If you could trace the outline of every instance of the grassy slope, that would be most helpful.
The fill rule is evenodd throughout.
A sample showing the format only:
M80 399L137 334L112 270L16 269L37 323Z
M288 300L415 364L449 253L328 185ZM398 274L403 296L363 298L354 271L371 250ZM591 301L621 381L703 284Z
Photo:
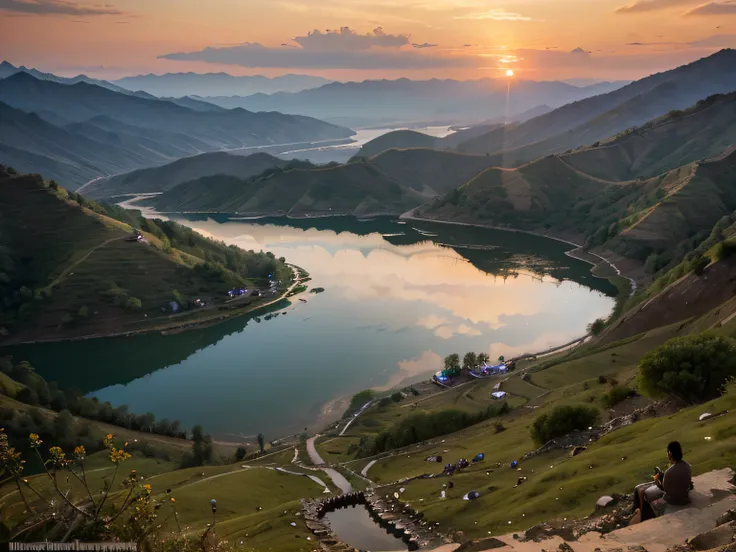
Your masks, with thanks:
M588 147L565 156L567 162L583 172L597 177L623 181L638 178L652 177L672 168L720 154L736 141L736 93L712 97L685 111L666 115L643 126L594 148Z
M707 161L684 166L652 179L622 183L602 180L579 171L567 162L567 157L549 156L514 170L493 168L485 171L453 192L427 203L418 210L419 215L431 218L509 226L569 236L581 241L588 239L599 230L607 229L606 233L590 243L642 264L652 252L670 251L696 233L710 230L718 219L736 209L736 194L731 185L736 174L736 152Z
M154 203L158 210L211 211L238 213L286 213L295 214L318 213L343 213L360 214L401 212L423 201L426 197L392 179L368 163L358 162L334 167L307 169L291 169L247 181L218 177L206 178L184 184L157 197Z
M392 149L370 158L370 163L386 174L406 185L431 197L452 190L485 169L493 165L493 160L485 156L467 155L449 151L439 151L418 148L400 150Z
M0 223L3 244L27 260L20 264L16 277L33 290L51 288L52 298L34 302L34 315L22 322L15 339L62 337L130 330L161 316L160 306L171 300L171 290L176 289L185 296L201 296L204 301L222 300L219 291L191 268L202 260L176 250L169 254L160 250L160 240L147 235L150 245L128 242L124 239L132 234L132 227L81 207L74 202L62 200L46 188L37 176L19 176L0 180ZM100 294L102 287L109 287L113 284L141 300L143 307L140 312L131 312L111 302ZM60 326L65 313L77 313L82 306L88 307L90 318L75 325Z

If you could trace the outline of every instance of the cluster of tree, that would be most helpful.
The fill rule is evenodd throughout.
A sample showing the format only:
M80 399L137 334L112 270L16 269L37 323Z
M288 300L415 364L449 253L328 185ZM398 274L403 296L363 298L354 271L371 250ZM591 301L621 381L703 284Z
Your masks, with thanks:
M417 413L408 416L382 432L373 438L361 438L357 451L359 456L364 457L403 447L443 435L450 434L494 417L500 416L509 412L508 404L504 402L500 406L492 405L481 411L473 413L450 409L433 412Z
M609 409L614 408L618 404L622 402L634 394L633 390L625 387L614 386L601 397L601 402L605 408Z
M201 466L207 464L212 464L217 459L213 452L213 442L211 436L203 433L203 428L199 425L195 425L192 430L192 449L191 454L184 456L181 463L182 468Z
M460 357L456 352L444 358L444 370L460 373L459 372L461 368L467 371L476 370L491 361L488 353L481 353L467 352L464 356L462 362L462 367L460 361ZM498 357L498 362L502 363L506 360L503 355Z
M715 398L720 392L724 384L736 376L736 339L709 333L702 333L672 339L647 353L642 359L639 366L641 390L651 396L673 395L685 401L694 403Z
M13 398L33 406L39 405L60 412L67 410L74 415L134 430L181 438L187 438L187 432L181 428L180 421L164 419L157 422L153 413L139 414L130 413L127 404L113 408L109 402L101 402L96 398L87 397L75 389L61 389L54 383L47 383L43 377L37 373L31 364L25 361L14 364L11 357L0 357L0 371L23 386Z
M28 436L32 433L38 434L44 443L42 448L47 449L52 443L66 450L70 450L79 445L83 445L89 455L104 448L103 441L104 433L88 421L74 417L69 410L62 410L58 416L52 416L47 412L37 408L31 408L21 411L12 408L0 407L0 427L4 428L16 448L22 451L28 451ZM167 460L171 459L169 454L166 450L141 441L129 443L129 450L138 451L147 456ZM40 466L31 465L30 470L40 469Z
M347 409L343 415L343 418L349 418L358 412L365 404L374 399L376 394L373 390L367 389L354 394Z
M540 415L536 418L531 427L531 435L535 442L541 445L551 440L568 434L574 431L584 430L597 424L600 418L600 413L597 408L587 405L561 405L554 408L551 412Z

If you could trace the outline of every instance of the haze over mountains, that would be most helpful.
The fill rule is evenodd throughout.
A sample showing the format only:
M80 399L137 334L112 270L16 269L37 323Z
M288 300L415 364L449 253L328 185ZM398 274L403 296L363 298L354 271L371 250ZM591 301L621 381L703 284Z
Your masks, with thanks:
M259 75L253 76L233 76L226 73L168 73L161 75L151 74L126 77L112 81L113 84L128 90L141 90L159 97L172 96L176 97L193 95L202 96L247 96L260 93L265 94L280 92L297 92L331 83L326 78L304 75L288 74L272 78Z
M334 83L296 93L257 94L247 97L206 97L205 101L229 108L240 107L257 111L277 111L310 116L351 127L402 124L424 121L455 123L466 121L479 122L489 118L510 117L545 104L554 107L619 88L624 82L605 82L585 87L578 87L559 82L510 81L501 79L484 79L472 81L438 80L414 81L405 78L396 80L369 80L361 82Z
M163 164L178 158L209 151L275 144L346 138L352 134L351 130L306 117L285 115L277 113L253 113L241 109L225 110L207 106L173 102L124 94L85 82L63 84L49 80L40 80L25 72L18 72L0 80L0 99L2 116L0 120L0 161L14 166L19 170L44 173L47 177L57 179L73 189L96 177L123 172L143 167Z

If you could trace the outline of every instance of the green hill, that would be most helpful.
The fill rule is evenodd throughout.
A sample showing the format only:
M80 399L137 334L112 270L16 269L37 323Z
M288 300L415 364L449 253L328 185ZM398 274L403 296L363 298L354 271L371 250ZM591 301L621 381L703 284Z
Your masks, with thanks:
M355 157L368 158L390 149L423 148L433 149L438 139L420 132L412 130L397 130L382 135L368 142L361 147Z
M209 240L176 223L141 219L139 213L94 203L61 188L51 186L36 175L14 175L4 169L0 172L0 324L0 339L18 341L116 333L177 324L177 320L213 316L226 297L226 291L236 286L265 285L263 278L274 271L283 281L291 278L291 270L270 254L247 252ZM129 241L134 231L132 225L142 229L145 241ZM171 318L170 301L177 301L180 313ZM199 298L208 305L203 309L194 307L194 300Z
M232 176L238 178L248 178L259 174L270 168L285 166L288 162L264 153L257 153L246 156L234 155L223 152L213 152L183 158L163 166L138 170L128 173L99 179L84 186L79 190L89 197L98 198L105 198L123 194L163 192L187 181L209 176L220 175Z
M400 213L424 201L428 197L386 175L370 163L356 162L345 165L322 167L273 169L249 180L221 176L207 177L182 184L156 197L153 203L158 211L188 211L257 214L284 214L299 215L322 214L346 214L363 215L381 213Z
M550 156L516 169L490 168L456 190L425 204L415 212L420 216L435 219L478 223L519 228L571 238L592 248L600 248L641 265L651 257L668 252L670 256L664 264L675 258L677 247L686 247L687 241L702 232L708 233L718 219L736 209L736 191L732 188L736 173L736 152L703 162L692 163L647 180L620 182L603 180L579 171L567 162L567 157Z

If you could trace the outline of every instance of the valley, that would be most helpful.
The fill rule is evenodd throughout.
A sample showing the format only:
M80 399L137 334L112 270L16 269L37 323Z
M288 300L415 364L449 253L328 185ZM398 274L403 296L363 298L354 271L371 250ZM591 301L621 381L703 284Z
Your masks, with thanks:
M0 64L0 542L130 542L146 552L350 551L385 550L544 552L727 552L736 538L736 438L733 415L736 397L736 50L712 48L698 58L629 80L533 81L522 67L536 54L488 54L504 67L503 77L338 80L332 67L318 75L294 73L290 64L269 75L213 73L130 74L107 80ZM312 32L278 48L252 43L159 54L161 63L207 63L223 54L358 60L397 48L396 59L431 58L434 45L376 29L367 35L346 28ZM681 465L672 442L679 442L694 479L677 502L665 474L662 500L632 495L633 486L649 479L652 466ZM580 47L544 55L585 65L601 56ZM493 9L490 20L544 23ZM489 19L481 13L455 16L465 21ZM465 59L457 52L439 59Z

